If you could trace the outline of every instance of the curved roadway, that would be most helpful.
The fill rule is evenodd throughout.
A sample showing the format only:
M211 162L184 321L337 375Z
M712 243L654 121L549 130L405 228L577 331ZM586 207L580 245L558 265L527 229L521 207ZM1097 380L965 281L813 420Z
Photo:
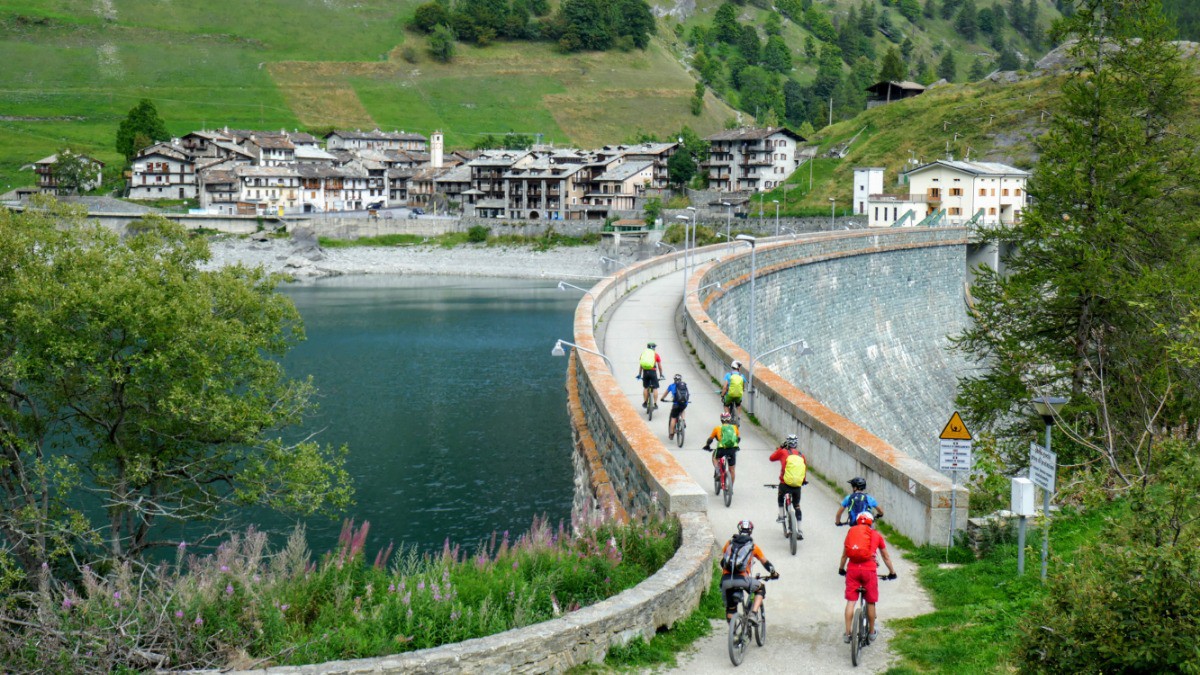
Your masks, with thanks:
M666 438L670 404L662 402L650 427L708 494L708 515L719 546L734 533L738 520L749 517L755 524L755 540L782 575L767 586L768 637L765 647L750 646L742 666L756 672L823 673L884 671L895 660L889 649L889 618L913 616L933 610L927 595L914 579L914 567L893 549L892 558L900 578L896 582L880 582L880 639L864 651L864 664L852 669L848 645L843 644L843 579L836 574L845 530L832 525L841 496L814 477L802 493L804 539L793 557L778 523L775 491L763 485L778 482L779 464L767 459L781 440L746 422L741 429L743 438L731 508L712 492L712 467L709 453L701 449L706 438L720 418L719 392L711 374L699 369L673 320L681 308L683 272L675 272L638 287L603 318L599 347L617 367L616 379L639 410L642 386L635 378L640 354L648 341L656 341L666 376L660 396L674 373L682 374L691 394L685 447L679 448ZM728 672L734 668L727 655L725 625L721 623L689 653L682 656L680 670L690 673ZM843 486L850 476L829 476Z

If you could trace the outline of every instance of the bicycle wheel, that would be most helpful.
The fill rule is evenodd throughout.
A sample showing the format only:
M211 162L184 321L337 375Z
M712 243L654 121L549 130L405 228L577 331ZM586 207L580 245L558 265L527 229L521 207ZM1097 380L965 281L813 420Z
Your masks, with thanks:
M677 446L681 448L684 446L684 433L686 426L684 419L681 417L677 419L676 430L676 438Z
M714 478L714 491L716 495L720 495L724 481L724 470L723 463L718 459L718 465L715 471Z
M746 622L745 617L740 611L733 616L729 624L728 643L728 648L730 659L734 666L739 666L742 662L744 658L746 647Z
M852 622L851 635L851 649L852 665L856 667L859 663L861 643L865 636L862 632L866 629L862 624L864 617L864 609L861 603L855 610Z
M727 508L731 505L733 480L732 476L727 473L725 476L724 495L724 504Z
M798 537L798 532L797 528L798 524L795 518L795 513L790 503L784 505L787 512L787 523L789 542L790 554L795 555L797 551Z
M755 639L756 643L759 647L763 646L766 640L767 622L765 615L765 606L759 610L758 624L755 629Z
M655 408L655 398L651 397L646 407L647 418L649 422L653 417L653 412Z

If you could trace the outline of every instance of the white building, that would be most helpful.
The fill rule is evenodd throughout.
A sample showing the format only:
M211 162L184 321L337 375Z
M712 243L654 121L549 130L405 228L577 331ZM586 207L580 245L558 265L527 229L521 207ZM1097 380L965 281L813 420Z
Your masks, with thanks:
M129 198L137 200L144 199L189 199L197 197L197 184L194 159L177 140L170 143L157 143L146 148L139 152L133 162L129 188Z
M900 175L905 184L896 193L873 193L867 201L868 225L874 227L888 227L903 219L906 225L917 224L932 214L939 215L945 224L961 225L971 221L983 226L999 226L1017 223L1027 202L1026 185L1030 172L1007 165L993 162L959 161L948 159L922 165Z
M709 158L702 166L707 170L710 188L726 192L749 191L768 191L783 183L799 164L797 148L806 139L785 128L772 127L764 129L737 129L720 132L706 138L710 145Z
M884 169L880 167L859 167L854 169L853 214L860 215L867 213L867 204L872 194L882 194L884 186Z

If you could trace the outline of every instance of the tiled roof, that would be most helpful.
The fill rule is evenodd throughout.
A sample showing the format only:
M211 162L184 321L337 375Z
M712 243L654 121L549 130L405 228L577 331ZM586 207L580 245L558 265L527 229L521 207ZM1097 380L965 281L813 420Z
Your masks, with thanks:
M635 175L640 172L653 166L653 162L646 160L640 160L636 161L629 161L610 169L600 176L594 179L598 181L623 181Z
M776 134L781 133L789 136L801 142L806 139L786 128L780 127L769 127L764 129L748 128L738 129L722 131L708 137L704 140L715 141L758 140L767 138Z

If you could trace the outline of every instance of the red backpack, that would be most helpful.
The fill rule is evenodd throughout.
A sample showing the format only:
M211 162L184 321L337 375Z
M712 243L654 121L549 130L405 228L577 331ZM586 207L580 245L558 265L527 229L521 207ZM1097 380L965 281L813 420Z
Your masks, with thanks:
M858 563L865 563L874 559L876 551L875 539L872 535L873 529L868 525L856 525L851 527L845 539L844 546L844 552L850 561Z

